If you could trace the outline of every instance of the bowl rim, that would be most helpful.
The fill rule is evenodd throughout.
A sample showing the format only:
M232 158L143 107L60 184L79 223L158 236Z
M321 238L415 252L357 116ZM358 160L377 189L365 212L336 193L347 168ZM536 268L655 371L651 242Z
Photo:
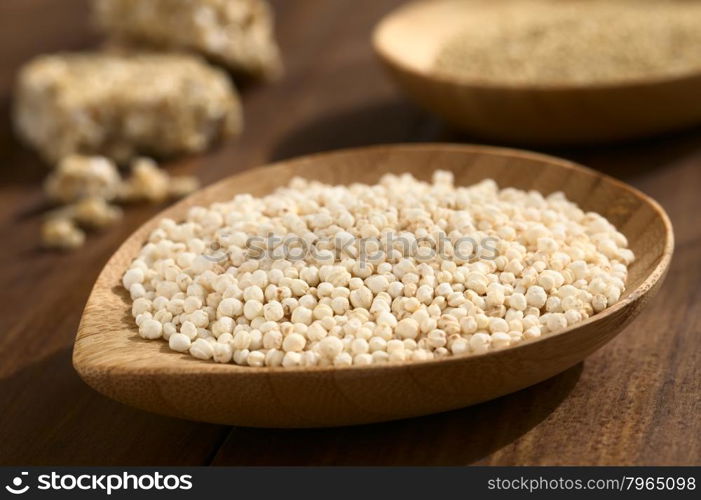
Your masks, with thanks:
M476 78L462 77L443 72L433 72L429 69L420 69L389 51L382 42L384 31L390 22L394 20L406 11L419 8L429 4L448 3L457 3L463 0L412 0L397 7L385 15L374 26L371 37L373 48L376 54L384 63L421 80L479 90L506 91L549 92L615 91L641 89L663 85L670 85L688 83L701 79L701 67L683 73L667 75L662 75L646 78L640 77L625 79L615 79L585 83L568 83L564 82L542 83L528 83L498 82L494 80Z
M426 142L422 143L397 143L349 148L304 155L242 170L208 185L176 203L167 207L143 223L127 237L110 257L100 272L89 294L74 341L72 358L74 367L81 375L99 372L109 372L111 376L140 374L144 376L155 375L184 376L193 375L259 377L263 376L316 374L337 375L356 373L382 372L469 362L474 360L503 355L527 348L540 342L548 341L607 318L637 302L652 289L657 282L663 279L670 264L674 249L674 235L672 223L664 209L657 201L635 188L606 174L571 161L546 154L505 147L466 144ZM206 191L215 191L235 177L267 172L272 168L289 168L335 156L353 156L382 151L411 153L417 151L435 152L448 150L460 153L482 154L508 158L521 158L549 164L596 178L603 182L614 185L648 204L660 218L665 229L665 241L661 255L657 264L637 287L615 304L573 326L499 350L491 350L484 353L453 355L443 358L420 361L396 362L375 365L340 367L329 366L299 367L252 367L197 359L185 354L169 351L165 354L173 357L173 365L140 366L136 369L130 368L130 363L94 362L85 359L84 353L92 352L92 347L81 345L85 339L106 333L84 333L84 320L87 314L87 308L96 298L96 292L103 290L113 294L112 288L102 285L115 260L126 252L129 245L158 220L192 203L192 198ZM132 323L129 333L138 336L138 332ZM143 341L167 345L162 338L155 341ZM133 250L128 257L130 261L134 257ZM136 249L143 247L143 241Z

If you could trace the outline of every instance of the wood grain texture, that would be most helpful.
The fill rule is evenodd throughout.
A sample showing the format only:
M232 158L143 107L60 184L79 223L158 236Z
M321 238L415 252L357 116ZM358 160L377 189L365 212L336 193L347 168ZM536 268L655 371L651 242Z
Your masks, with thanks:
M466 16L470 16L470 3L484 3L480 0L417 0L401 7L381 21L374 34L375 50L400 88L420 105L446 119L466 132L490 139L505 140L525 144L575 144L617 140L646 136L687 126L701 122L701 72L671 78L653 78L628 82L584 85L522 85L465 79L437 73L433 67L435 56L450 37L460 32Z
M76 254L43 253L38 250L39 213L45 204L39 187L46 167L14 141L6 111L0 123L0 274L3 280L0 349L0 464L214 464L218 465L283 464L545 465L550 464L701 464L701 349L701 197L701 129L615 146L547 151L583 163L628 182L662 203L675 226L676 248L668 275L657 297L632 325L584 362L554 378L514 394L462 410L391 423L331 429L272 431L201 424L158 416L130 408L103 397L82 382L71 366L70 352L83 306L102 267L128 235L162 208L145 206L128 210L123 223L105 233L91 235L86 246ZM402 1L398 0L274 1L287 72L280 84L243 90L247 124L242 138L206 155L168 164L170 171L197 174L206 184L253 166L298 155L343 147L410 141L476 142L474 138L451 130L405 101L377 63L369 41L373 26ZM84 26L86 0L7 0L0 3L0 65L2 110L8 107L10 85L20 62L42 51L89 47L95 36Z
M614 179L556 158L500 148L437 144L381 146L308 156L236 174L196 193L154 218L131 235L104 267L89 298L78 330L73 359L75 368L89 385L106 395L130 405L166 415L214 423L260 427L322 427L368 423L423 415L464 407L507 394L552 377L579 362L619 333L641 310L657 290L667 270L673 251L673 232L668 217L654 200ZM240 192L263 197L296 176L331 184L376 183L384 173L409 173L422 180L430 180L434 169L451 170L458 186L467 186L492 177L500 186L539 191L546 195L559 190L585 210L602 214L625 234L637 259L630 268L626 292L618 303L572 328L484 355L453 357L425 362L344 368L256 368L206 362L170 352L165 343L142 340L130 314L130 303L120 279L163 216L181 221L189 207L227 201Z

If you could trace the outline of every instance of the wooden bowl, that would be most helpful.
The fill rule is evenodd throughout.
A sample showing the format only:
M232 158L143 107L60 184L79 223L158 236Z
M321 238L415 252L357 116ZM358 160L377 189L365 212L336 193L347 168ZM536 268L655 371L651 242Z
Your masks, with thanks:
M472 5L487 0L422 0L404 5L385 17L375 29L373 39L375 50L397 84L411 99L469 134L513 143L570 144L611 141L651 135L701 122L701 72L673 78L661 78L606 84L578 85L513 85L465 79L437 73L433 68L435 58L444 42L459 32Z
M225 424L264 427L310 427L368 423L441 412L485 401L527 387L577 364L620 332L638 313L657 290L668 267L673 249L673 235L670 221L660 205L638 191L605 175L560 159L514 150L475 146L426 144L371 147L313 155L239 173L196 193L142 226L116 251L102 271L87 302L75 342L73 363L80 376L96 390L123 403L158 413L194 420ZM627 237L637 259L630 269L628 288L620 302L575 327L497 352L416 363L342 368L254 368L203 361L170 351L164 341L145 341L139 337L130 313L130 300L120 284L122 274L162 215L181 220L189 206L227 200L237 193L265 194L298 176L340 185L355 182L375 183L383 173L410 173L427 181L435 168L453 171L457 185L469 185L486 178L494 178L500 185L537 190L545 194L560 190L586 210L594 210L609 218Z

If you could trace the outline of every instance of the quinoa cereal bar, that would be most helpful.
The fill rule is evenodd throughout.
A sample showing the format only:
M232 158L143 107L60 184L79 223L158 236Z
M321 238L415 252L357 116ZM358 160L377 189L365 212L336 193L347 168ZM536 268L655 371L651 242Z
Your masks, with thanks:
M264 0L95 0L95 14L97 25L115 41L130 44L144 44L155 47L193 50L239 74L244 74L259 79L270 79L280 74L282 68L278 47L274 39L272 10Z
M238 94L226 74L195 56L180 54L87 53L67 53L37 57L21 70L17 86L14 116L16 129L27 144L37 149L45 159L53 163L73 154L105 156L123 164L139 154L162 156L200 152L222 137L238 134L242 127L242 115Z

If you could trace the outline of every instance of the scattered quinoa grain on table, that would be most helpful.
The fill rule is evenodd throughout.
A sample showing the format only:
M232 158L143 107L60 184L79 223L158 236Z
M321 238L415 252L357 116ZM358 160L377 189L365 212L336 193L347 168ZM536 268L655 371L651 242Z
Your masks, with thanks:
M190 208L183 223L164 217L123 276L122 284L132 296L132 315L142 338L166 340L171 349L200 359L255 367L344 366L429 360L454 355L478 354L504 348L570 327L616 303L622 296L633 255L624 236L600 214L585 212L558 192L545 196L512 188L501 189L490 179L468 187L455 186L450 172L437 171L429 184L407 175L384 175L377 185L333 186L297 178L268 196L238 195L229 201Z
M112 200L116 198L120 189L121 178L116 165L107 158L72 155L63 158L45 180L44 188L47 195L52 201L62 203L69 203L88 197L100 197L107 200Z
M45 247L50 248L66 250L71 250L79 247L83 245L85 240L85 234L70 218L58 217L49 217L43 222L41 230L42 234L42 241Z
M44 188L49 200L60 205L48 213L42 231L42 241L45 247L71 250L82 246L85 240L85 234L81 229L102 229L117 222L122 218L123 210L112 203L125 204L139 202L160 203L168 199L179 198L187 195L199 188L199 181L193 176L172 176L158 166L156 162L148 158L136 158L131 165L131 174L126 179L122 178L115 164L107 158L72 155L61 160L45 181Z

